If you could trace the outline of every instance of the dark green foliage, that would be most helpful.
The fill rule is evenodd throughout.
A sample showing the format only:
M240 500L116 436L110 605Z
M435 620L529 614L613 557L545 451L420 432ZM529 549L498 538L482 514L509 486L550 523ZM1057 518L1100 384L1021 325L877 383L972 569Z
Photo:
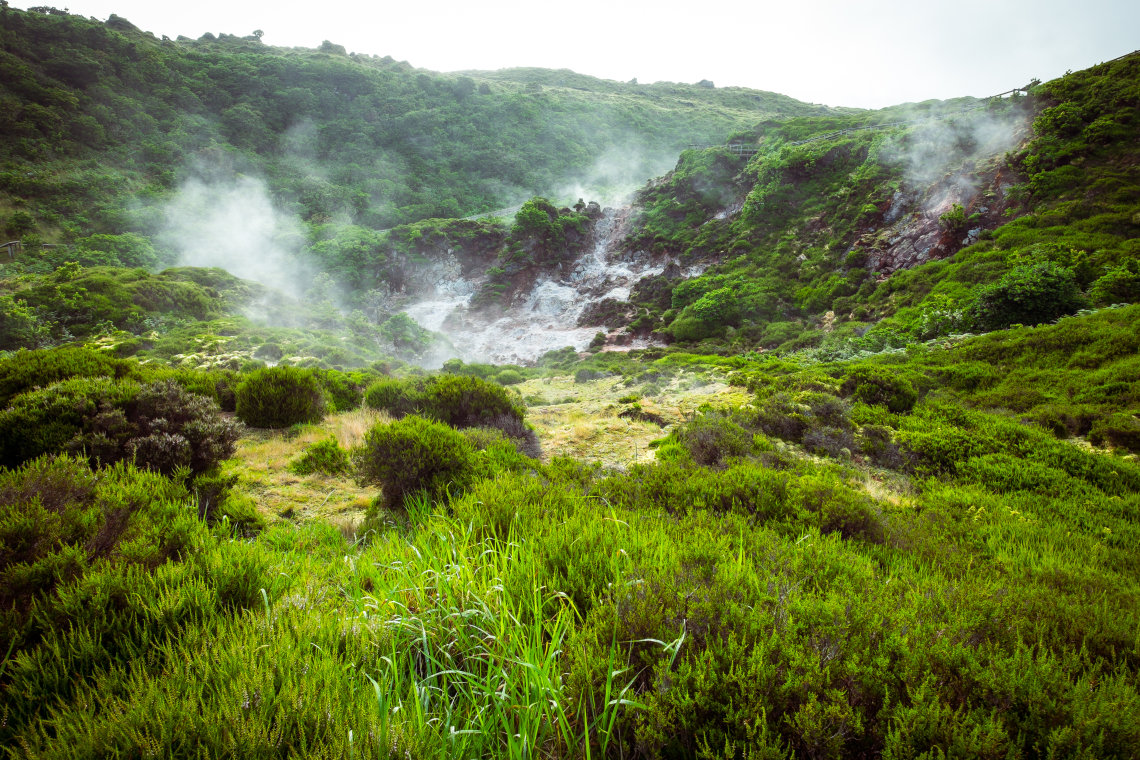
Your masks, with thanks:
M181 179L179 167L208 146L217 146L242 172L269 178L275 199L315 225L342 217L378 230L429 218L457 217L504 207L520 190L545 193L631 143L647 147L645 159L632 159L636 174L649 178L660 169L650 156L679 149L689 141L720 141L727 132L753 124L765 115L827 111L774 93L715 90L688 85L638 87L575 75L575 86L556 83L532 93L529 72L503 71L457 78L418 70L389 58L349 55L332 42L318 50L283 49L228 34L162 41L117 17L104 23L67 13L45 14L9 9L2 31L5 56L0 65L11 117L2 125L5 171L0 174L0 191L25 199L28 205L5 220L18 234L40 219L62 214L84 234L120 232L128 196L141 190L160 199ZM284 157L283 142L318 159L328 171L313 175Z
M610 376L608 372L586 368L580 368L574 372L574 382L579 384L605 378Z
M350 460L347 452L339 446L335 438L330 437L307 446L301 455L287 465L288 470L293 473L302 476L318 473L330 476L344 475L350 471Z
M1089 440L1095 444L1102 445L1106 444L1115 447L1127 450L1133 453L1140 453L1140 417L1135 413L1122 412L1114 414L1093 423L1089 432Z
M391 424L378 424L368 431L359 447L354 450L352 457L358 478L364 483L380 485L384 506L389 509L402 509L405 496L422 491L434 500L442 500L450 494L457 495L468 486L474 473L474 447L466 437L447 425L413 415L409 415Z
M364 396L364 384L370 376L362 373L347 373L334 370L317 371L317 376L322 389L326 396L331 411L342 412L359 408L363 402Z
M943 214L939 218L939 223L946 231L955 236L959 236L965 232L968 225L967 216L964 207L959 203L954 203L951 210Z
M849 371L841 387L843 395L871 405L877 404L885 406L893 413L909 412L917 400L917 394L913 386L905 377L901 377L889 369L869 366L860 366Z
M106 465L125 459L140 467L169 475L184 467L195 473L204 473L232 454L241 426L221 417L213 400L188 392L174 381L160 381L140 386L132 382L98 378L77 377L17 396L0 414L0 463L11 468L38 456L66 451L87 457L93 465Z
M1140 301L1140 261L1134 259L1113 267L1108 267L1106 272L1094 282L1090 291L1090 298L1095 304L1102 305L1125 303L1135 303Z
M1013 324L1037 325L1070 314L1087 305L1071 272L1050 262L1015 268L996 283L981 291L968 316L980 329L989 330L1005 328Z
M411 382L393 378L383 378L369 385L364 394L364 402L367 407L387 411L397 417L408 414L416 410L416 395Z
M532 438L524 423L525 409L520 400L500 385L473 375L440 374L425 378L404 380L384 379L373 383L365 393L365 403L372 408L385 410L398 417L414 413L440 421L457 428L490 426L498 428L513 438Z
M685 446L694 462L703 466L716 466L725 463L729 460L749 454L753 448L752 435L734 420L733 416L714 412L705 412L685 424L674 433L677 440Z
M244 422L254 427L281 428L304 422L316 422L323 418L325 407L324 394L314 373L310 371L296 368L279 366L257 370L246 377L236 389L236 415Z
M392 344L398 353L418 356L431 347L434 339L431 333L420 326L404 313L400 312L390 317L379 326L379 333L382 338Z
M523 382L524 378L518 371L511 369L505 369L494 376L494 380L501 385L514 385Z
M257 535L265 529L266 523L264 517L260 514L254 501L249 496L230 493L224 497L210 516L211 522L221 525L231 531L235 537L244 538L251 538Z

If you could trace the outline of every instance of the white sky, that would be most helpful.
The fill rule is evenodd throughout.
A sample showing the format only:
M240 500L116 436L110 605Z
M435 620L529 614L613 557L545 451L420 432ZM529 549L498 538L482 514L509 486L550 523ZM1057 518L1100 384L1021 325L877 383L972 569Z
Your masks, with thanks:
M112 12L157 35L198 37L206 32L245 35L260 28L268 45L315 47L326 39L362 54L388 55L421 68L443 71L530 66L562 68L614 80L694 82L709 78L718 86L743 86L782 93L808 102L874 108L898 103L966 95L986 96L1026 84L1033 77L1044 80L1140 49L1140 3L1135 0L840 0L680 2L676 0L587 2L544 2L540 0L405 0L330 0L302 2L291 0L75 0L65 5L74 13L105 20ZM14 7L42 4L16 1Z

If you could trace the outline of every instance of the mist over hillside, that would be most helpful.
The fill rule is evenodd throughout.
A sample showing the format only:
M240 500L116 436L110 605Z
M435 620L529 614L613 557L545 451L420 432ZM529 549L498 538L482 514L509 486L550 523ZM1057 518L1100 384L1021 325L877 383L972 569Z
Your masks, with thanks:
M268 48L257 35L156 39L114 15L104 24L50 8L16 11L0 0L0 266L0 643L0 746L10 758L203 757L605 758L1101 758L1136 760L1140 748L1140 53L988 97L910 103L876 111L820 108L770 93L700 84L636 85L535 68L441 75L325 43L317 50Z

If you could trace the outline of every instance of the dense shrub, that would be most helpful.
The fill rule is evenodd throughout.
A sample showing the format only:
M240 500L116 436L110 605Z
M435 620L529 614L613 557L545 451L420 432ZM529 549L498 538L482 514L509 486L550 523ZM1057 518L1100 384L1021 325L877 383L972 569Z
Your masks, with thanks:
M317 372L317 377L321 387L325 393L331 409L337 412L351 411L360 407L363 401L364 393L363 383L367 380L368 376L354 373L348 373L335 370L321 370Z
M541 453L536 434L525 424L525 408L520 401L502 386L472 375L442 374L420 379L399 380L395 379L383 379L371 384L365 394L365 404L371 408L382 409L397 417L413 413L440 421L457 428L478 427L493 427L499 429L514 441L521 451L529 456L538 457Z
M510 369L505 369L494 376L494 380L501 385L514 385L523 382L524 378L521 373L516 370Z
M866 366L859 366L849 371L841 387L844 396L851 397L868 404L886 406L891 412L900 413L910 411L917 400L917 392L908 380L885 368Z
M1016 267L995 284L982 290L969 312L969 318L979 330L1003 329L1013 324L1038 325L1075 312L1087 305L1079 290L1078 284L1072 272L1052 262L1044 262L1038 264Z
M0 415L0 463L12 467L42 454L67 451L88 458L93 465L107 465L127 458L140 467L169 475L182 466L194 473L204 473L232 454L241 426L222 417L212 399L190 393L172 379L139 386L130 381L78 377L17 396Z
M347 452L339 446L335 438L330 437L307 446L301 454L287 465L287 469L292 473L303 476L318 473L333 476L346 474L350 469L351 465Z
M685 308L669 327L672 336L678 341L695 341L710 337L718 337L724 335L728 327L736 327L740 325L739 296L730 288L722 288L706 293Z
M428 378L423 384L420 399L422 412L455 427L473 427L491 423L503 417L514 418L520 421L524 418L524 409L520 402L501 386L477 377L446 375L438 375Z
M776 394L758 404L755 419L756 423L765 434L788 441L800 441L809 424L802 407L793 403L788 394Z
M205 540L205 525L201 523L184 487L164 477L140 471L123 462L95 475L82 460L61 456L40 458L14 470L0 472L0 571L0 639L17 644L28 635L27 616L32 601L81 574L98 561L139 564L151 567L191 551Z
M236 414L243 422L254 427L271 428L283 428L299 423L316 422L323 418L325 407L325 399L319 383L312 372L296 368L279 366L254 371L236 389Z
M905 460L898 445L894 444L891 428L881 425L869 424L861 427L859 441L859 450L875 464L884 468L899 470L904 466Z
M138 365L132 362L120 360L94 350L76 347L60 347L62 348L20 351L0 361L0 407L6 405L11 398L32 388L43 387L71 377L101 377L120 378L137 375Z
M369 385L364 394L364 403L369 408L386 411L399 418L416 410L415 404L419 395L414 382L390 378L382 378Z
M1134 258L1117 266L1109 268L1104 275L1095 281L1090 289L1090 297L1093 302L1099 305L1104 305L1122 303L1134 303L1140 300L1140 263Z
M575 384L581 384L608 377L609 373L603 371L585 368L581 368L575 371L574 380Z
M703 466L717 466L732 458L744 456L752 451L752 435L734 420L732 416L717 412L707 412L698 416L678 429L675 434L678 441L685 446L694 462Z
M1105 418L1097 420L1092 424L1089 436L1090 441L1098 445L1108 444L1114 447L1125 449L1134 453L1140 453L1140 419L1136 414L1122 413L1111 414Z
M805 432L802 441L804 448L813 454L827 456L835 458L850 458L855 445L854 437L849 431L825 425L813 428Z
M82 442L76 448L83 449L85 442L90 449L85 454L95 462L119 459L123 437L116 434L113 439L101 440L97 437L100 427L105 433L116 427L129 433L129 427L122 410L138 391L138 386L131 381L118 381L103 377L76 377L16 396L0 414L0 466L13 467L46 453L63 453L76 439ZM90 440L82 441L85 425L90 421L97 426Z
M127 421L137 429L140 439L155 435L169 435L181 437L188 447L188 456L176 466L187 466L195 473L207 472L222 460L232 456L236 441L241 431L240 425L221 416L217 405L206 397L190 393L173 381L146 384L126 409ZM174 470L155 466L143 456L137 455L136 465L169 474ZM128 441L128 448L134 447L137 452L139 445Z
M358 478L362 483L380 485L383 502L388 509L397 509L403 505L405 496L422 491L434 499L441 499L449 493L456 494L467 487L474 474L473 456L475 449L470 440L447 425L413 415L409 415L393 423L376 425L367 432L360 446L353 450L352 457Z

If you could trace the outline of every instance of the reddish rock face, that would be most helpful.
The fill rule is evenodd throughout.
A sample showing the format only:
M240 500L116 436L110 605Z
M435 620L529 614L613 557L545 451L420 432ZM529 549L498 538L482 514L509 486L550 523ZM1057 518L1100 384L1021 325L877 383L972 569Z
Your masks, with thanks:
M954 173L925 188L897 191L882 218L882 226L869 228L858 238L852 250L866 252L867 269L882 277L933 260L945 258L977 240L982 231L992 229L1009 220L1004 214L1012 204L1006 195L1013 182L1004 166L992 166L980 171ZM948 230L940 221L940 217L953 209L956 204L961 205L969 222L964 230Z

